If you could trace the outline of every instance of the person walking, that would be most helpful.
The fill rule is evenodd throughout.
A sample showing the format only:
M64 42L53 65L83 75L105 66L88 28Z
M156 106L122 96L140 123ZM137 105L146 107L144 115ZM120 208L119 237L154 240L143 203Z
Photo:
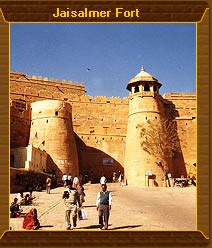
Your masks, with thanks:
M50 194L51 183L51 179L49 175L46 180L46 193Z
M70 185L67 185L62 197L64 199L65 209L65 214L66 230L70 230L74 228L77 226L77 204L80 208L81 207L80 200L79 202L78 190ZM73 224L73 228L72 227Z
M97 210L99 213L99 219L100 229L105 230L109 229L108 228L108 224L111 207L112 201L112 196L111 192L107 191L107 186L106 184L102 184L101 187L102 189L103 190L98 193L96 202Z
M65 174L63 174L62 179L64 187L66 187L68 178L68 176L65 172Z
M106 184L107 180L104 174L103 174L101 178L100 179L100 183L101 185Z
M118 180L119 182L120 187L121 186L123 182L124 178L123 174L122 172L119 176Z
M71 185L72 183L72 176L70 172L69 175L67 177L67 184Z
M115 183L117 178L116 177L116 172L113 172L113 178L112 176L113 182L114 183Z
M74 177L73 182L73 188L77 189L78 193L78 201L80 202L81 208L84 201L85 202L84 196L85 198L84 188L85 187L81 186L80 182L78 178L79 177Z

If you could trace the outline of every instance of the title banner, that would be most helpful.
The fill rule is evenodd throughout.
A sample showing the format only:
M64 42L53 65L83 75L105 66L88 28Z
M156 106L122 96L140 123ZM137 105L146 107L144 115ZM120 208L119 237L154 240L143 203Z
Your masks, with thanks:
M0 1L0 6L6 21L11 22L195 22L200 21L206 8L208 8L208 4L204 2L188 1L190 2L180 1L175 2L155 1L132 1L134 2L126 1L119 2L99 1L56 1Z

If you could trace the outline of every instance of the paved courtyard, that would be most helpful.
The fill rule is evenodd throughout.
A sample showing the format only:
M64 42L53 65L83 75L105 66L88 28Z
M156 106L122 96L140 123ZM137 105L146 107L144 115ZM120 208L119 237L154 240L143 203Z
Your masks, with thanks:
M109 230L113 230L160 231L189 231L196 230L196 187L191 186L183 188L177 187L155 187L125 186L121 186L117 183L109 183L108 188L112 193L113 200L109 223ZM59 187L51 190L51 194L46 194L45 191L32 193L37 197L33 205L34 206L22 206L23 212L27 212L33 207L37 208L38 216L41 226L40 230L65 230L64 213L64 204L62 199L63 187ZM98 224L98 213L96 210L96 197L100 188L100 184L88 184L84 185L86 197L83 205L88 215L88 220L78 220L77 227L74 231L87 230L100 230ZM15 230L24 230L22 227L23 218L10 218L10 226ZM12 201L18 194L11 194L10 197Z

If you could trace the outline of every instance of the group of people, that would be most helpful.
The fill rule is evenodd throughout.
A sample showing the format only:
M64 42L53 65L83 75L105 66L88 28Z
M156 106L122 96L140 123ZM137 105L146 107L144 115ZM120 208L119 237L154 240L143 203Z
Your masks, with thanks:
M77 227L77 221L78 209L82 208L82 205L85 200L84 201L85 192L84 194L84 189L81 185L77 176L73 180L73 184L67 184L62 196L65 206L65 214L66 230L71 230ZM106 177L103 175L100 180L101 187L101 191L97 194L96 204L96 208L98 212L100 229L105 230L109 229L108 228L109 217L112 203L112 196L111 192L107 190Z
M66 172L62 177L62 179L64 187L66 187L68 185L72 185L72 176L70 172L67 176Z
M79 217L79 210L83 208L82 206L85 201L85 197L84 188L81 183L78 177L74 177L72 181L71 174L67 175L64 174L62 180L63 180L63 184L65 188L62 197L65 207L65 216L66 230L71 230L77 226L77 217ZM96 208L98 212L100 229L104 230L108 230L108 224L109 218L112 202L112 196L111 192L107 190L107 178L103 175L100 180L101 190L97 195L96 202ZM21 191L11 204L10 209L11 214L10 215L11 218L15 218L20 216L22 211L21 205L31 205L34 198L31 190L29 193L24 195ZM46 192L50 195L51 182L51 178L47 176L46 183ZM34 216L36 209L34 209L30 215ZM28 212L27 217L29 219Z
M24 195L23 192L20 192L17 197L16 196L10 206L10 216L11 218L15 218L20 216L22 211L24 211L21 209L21 205L31 205L34 198L35 200L35 198L32 194L32 189L30 192Z
M121 186L124 181L124 176L122 172L120 170L118 174L118 176L116 172L113 172L113 181L114 183L118 181Z

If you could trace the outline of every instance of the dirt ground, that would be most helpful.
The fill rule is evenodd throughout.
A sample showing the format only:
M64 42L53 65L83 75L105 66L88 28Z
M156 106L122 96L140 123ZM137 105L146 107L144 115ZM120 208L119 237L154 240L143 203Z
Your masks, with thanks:
M108 183L108 190L112 192L112 208L109 221L109 230L113 230L162 231L187 231L196 230L196 187L192 186L183 188L179 187L153 187L127 186L121 186L117 183ZM22 206L23 213L27 213L32 207L36 208L38 212L38 216L41 226L38 231L43 230L49 231L54 230L65 230L65 217L64 204L62 199L63 187L52 189L50 194L48 194L44 191L40 192L33 192L33 194L36 198L31 206ZM77 227L74 231L81 230L97 230L101 231L98 224L98 213L96 209L96 198L100 188L100 184L84 184L85 192L85 202L83 206L87 213L88 217L86 220L78 220ZM10 227L14 230L24 230L22 227L23 217L18 218L10 218ZM18 194L10 194L10 200L12 201Z

